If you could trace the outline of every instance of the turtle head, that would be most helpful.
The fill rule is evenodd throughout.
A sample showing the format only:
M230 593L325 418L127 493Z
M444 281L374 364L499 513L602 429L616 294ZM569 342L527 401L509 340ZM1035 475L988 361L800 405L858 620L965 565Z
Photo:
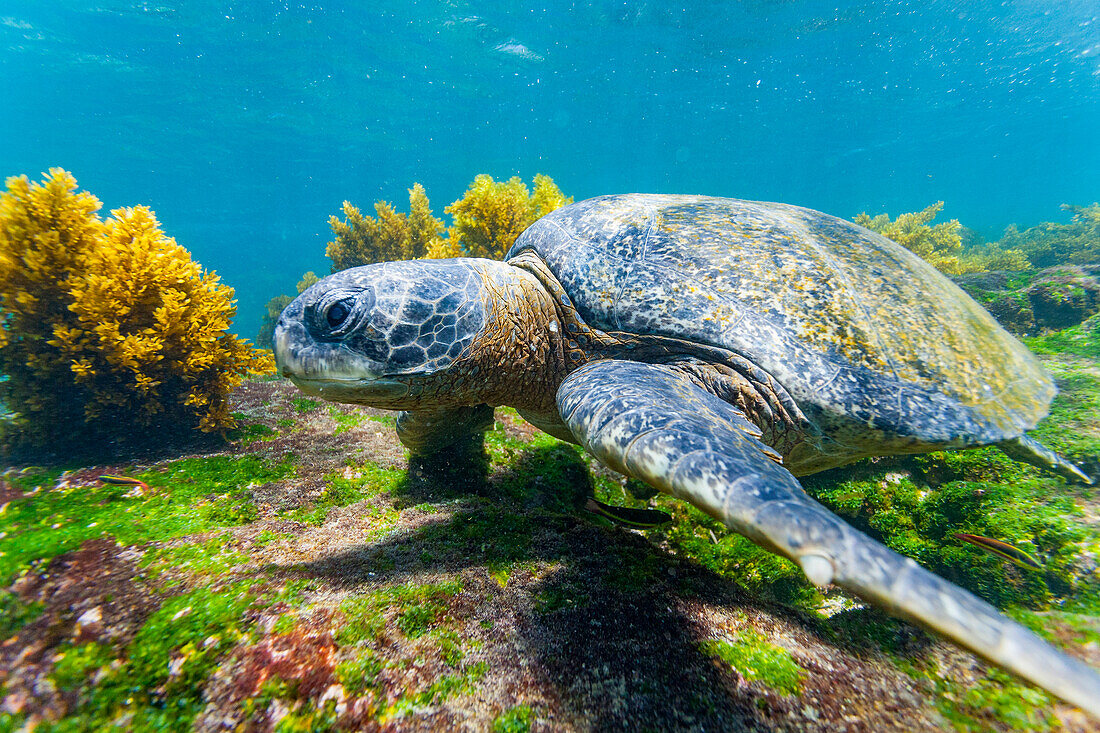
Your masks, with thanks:
M447 369L475 343L488 322L488 299L484 283L484 260L457 259L396 262L368 265L340 271L317 282L284 309L276 327L273 344L279 370L304 392L332 401L355 403L393 409L413 409L446 394Z

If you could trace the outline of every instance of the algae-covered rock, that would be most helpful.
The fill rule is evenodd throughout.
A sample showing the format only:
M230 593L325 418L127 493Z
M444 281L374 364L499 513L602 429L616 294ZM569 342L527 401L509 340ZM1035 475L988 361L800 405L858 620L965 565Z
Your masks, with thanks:
M1040 332L1063 329L1080 323L1100 310L1100 264L1087 265L1059 265L1035 272L995 272L961 275L954 278L959 285L978 301L1009 331L1018 335L1032 335Z
M1042 329L1057 330L1078 324L1100 310L1100 265L1070 266L1051 267L1041 273L1026 291L1035 313L1036 325Z

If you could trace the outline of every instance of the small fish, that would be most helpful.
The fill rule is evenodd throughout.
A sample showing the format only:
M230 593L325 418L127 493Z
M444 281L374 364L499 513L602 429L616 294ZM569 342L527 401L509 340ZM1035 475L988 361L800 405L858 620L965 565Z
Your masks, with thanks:
M673 520L670 515L662 511L649 509L638 509L608 505L591 498L586 502L585 509L616 523L635 528L650 528Z
M103 483L112 485L129 486L135 487L144 495L150 492L150 487L144 482L131 477L112 475L101 475L97 479Z
M1041 571L1045 568L1038 560L1022 550L1012 545L1002 541L983 536L964 533L956 533L952 536L958 539L975 545L991 553L1010 561L1019 566L1030 570Z

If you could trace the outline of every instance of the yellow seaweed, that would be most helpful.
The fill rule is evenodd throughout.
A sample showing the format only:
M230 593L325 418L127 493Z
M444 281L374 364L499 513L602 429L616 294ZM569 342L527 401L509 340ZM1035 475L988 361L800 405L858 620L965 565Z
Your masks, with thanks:
M572 202L572 198L566 198L550 177L540 174L535 176L533 195L519 177L513 177L506 182L497 182L489 175L481 174L476 176L463 197L445 208L445 212L452 215L455 224L449 229L449 237L467 256L501 259L518 236L537 219L560 207Z
M442 222L433 215L423 186L417 182L409 192L410 214L399 213L390 202L377 201L374 206L376 217L365 215L348 201L343 201L344 222L333 215L328 219L335 239L327 245L326 254L332 262L332 272L378 262L421 258L438 247L444 227Z
M247 374L272 370L272 359L227 331L235 313L233 290L192 260L189 252L163 233L152 211L142 206L114 210L108 220L98 218L99 201L86 192L76 192L76 182L70 173L55 167L40 185L24 177L8 178L6 191L0 197L0 369L9 379L0 384L0 397L16 416L6 442L29 447L123 439L156 430L178 431L181 427L220 432L235 425L228 411L228 396Z
M443 222L433 215L424 188L417 182L409 192L409 214L399 213L391 202L379 201L374 204L376 217L365 215L347 200L342 205L344 220L332 215L328 221L335 238L325 248L334 272L352 267L379 262L425 258L439 259L466 256L500 259L522 231L539 218L573 201L563 195L550 176L539 174L534 177L534 188L530 191L520 178L514 177L505 182L498 182L488 175L482 174L475 177L463 197L445 208L445 212L453 216L453 225L446 231Z
M883 235L907 248L946 274L956 275L994 270L1005 270L1016 271L1027 269L1032 265L1022 250L1002 247L997 242L963 247L963 226L955 219L935 225L929 224L943 208L945 202L939 201L918 212L903 213L892 221L886 213L872 217L863 212L854 219L855 223Z

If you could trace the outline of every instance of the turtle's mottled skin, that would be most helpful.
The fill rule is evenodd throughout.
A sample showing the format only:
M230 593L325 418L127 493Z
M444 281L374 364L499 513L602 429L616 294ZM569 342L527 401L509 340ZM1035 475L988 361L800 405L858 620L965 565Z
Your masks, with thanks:
M794 477L870 456L997 444L1013 457L1087 483L1080 470L1025 435L1046 413L1055 388L1035 358L964 293L914 254L876 234L832 216L794 206L695 196L623 195L586 200L543 217L520 236L504 262L470 259L384 263L339 272L314 285L285 309L275 333L275 352L282 371L305 391L328 399L402 410L397 433L412 450L436 450L492 424L492 405L512 405L534 424L560 438L579 443L611 467L685 499L751 539L796 561L815 584L834 582L942 634L1100 717L1100 674L1055 650L978 599L852 529L806 495Z

